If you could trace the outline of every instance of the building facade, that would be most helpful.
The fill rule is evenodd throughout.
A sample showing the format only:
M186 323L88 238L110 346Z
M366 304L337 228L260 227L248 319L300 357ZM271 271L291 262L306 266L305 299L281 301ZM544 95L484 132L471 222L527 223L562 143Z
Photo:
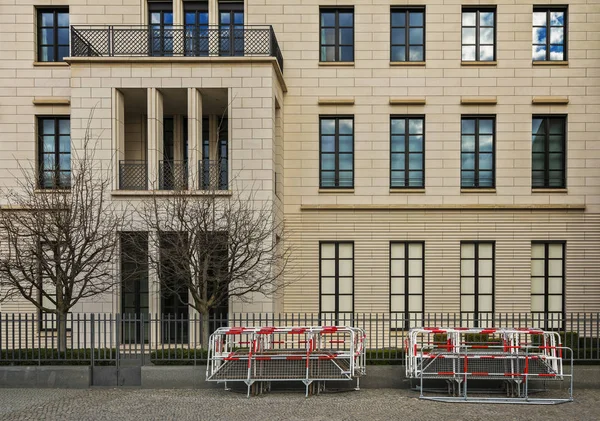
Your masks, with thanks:
M3 0L0 7L2 64L0 74L0 183L14 187L18 161L37 162L43 174L41 189L68 182L68 157L89 125L102 146L98 157L113 169L112 200L144 201L155 190L170 190L183 185L201 197L209 187L229 196L244 188L256 189L259 202L273 206L273 222L284 221L293 256L284 293L274 298L256 297L248 303L230 303L229 311L318 313L335 320L354 313L388 313L418 322L425 313L456 313L468 318L482 318L497 313L532 313L545 316L600 311L600 2L596 0L531 1L339 0L153 1L149 0L33 1ZM124 290L81 304L77 311L170 313L182 310L170 307L149 274L132 299ZM18 300L2 304L2 311L27 312L33 307Z

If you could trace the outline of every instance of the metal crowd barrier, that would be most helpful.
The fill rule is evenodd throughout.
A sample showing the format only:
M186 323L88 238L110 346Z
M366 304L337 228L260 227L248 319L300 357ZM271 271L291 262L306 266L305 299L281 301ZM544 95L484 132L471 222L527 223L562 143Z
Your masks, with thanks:
M365 375L365 347L366 335L362 329L344 326L321 326L317 327L224 327L218 329L210 336L206 377L207 381L224 382L226 391L228 382L244 382L247 386L247 395L250 396L251 388L255 383L259 384L262 390L269 390L271 382L288 381L301 381L306 387L306 397L313 382L324 388L326 381L347 381L356 380L356 390L358 390L360 377Z
M419 328L411 329L405 345L406 357L406 378L417 380L421 398L447 402L466 401L472 402L552 404L573 401L573 355L570 351L570 373L563 372L563 353L571 348L563 347L558 333L529 328L510 329L506 328L455 328ZM474 380L494 380L503 382L507 397L471 396L482 391L467 385ZM547 387L546 381L564 381L569 380L568 397L538 397L529 395L533 391L540 391L532 387L541 385L546 395L560 389L555 388L550 391ZM446 381L448 396L425 396L427 382L430 386L436 379Z

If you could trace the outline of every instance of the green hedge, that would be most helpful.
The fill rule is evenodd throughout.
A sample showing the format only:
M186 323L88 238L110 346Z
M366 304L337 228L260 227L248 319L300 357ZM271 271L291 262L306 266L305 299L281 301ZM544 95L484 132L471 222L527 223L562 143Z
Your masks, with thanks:
M16 366L39 365L91 365L92 349L76 349L60 352L56 349L46 348L39 349L24 349L12 351L13 350L6 350L0 351L0 366ZM102 366L115 365L116 349L105 348L107 349L95 349L94 352L95 365Z

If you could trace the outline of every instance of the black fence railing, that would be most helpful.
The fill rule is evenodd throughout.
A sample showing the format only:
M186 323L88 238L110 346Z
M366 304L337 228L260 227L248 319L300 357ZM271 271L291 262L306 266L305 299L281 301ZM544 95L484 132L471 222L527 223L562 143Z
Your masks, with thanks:
M178 56L182 57L235 56L271 56L276 58L283 72L283 57L273 29L270 25L230 26L184 26L170 25L166 26L140 25L113 25L91 26L73 25L71 29L71 56L76 57L156 56L161 57Z
M229 183L228 182L228 163L227 159L221 159L219 160L200 160L198 163L199 190L228 190Z
M0 313L0 365L44 365L61 364L118 365L121 359L139 359L143 364L168 365L172 364L189 365L206 363L209 334L222 326L301 326L346 325L365 329L367 344L367 363L403 364L408 331L409 327L469 327L477 324L481 327L543 328L556 331L560 334L562 345L571 348L563 357L569 359L573 355L574 360L580 363L600 363L600 313L575 313L551 318L529 313L500 313L488 318L473 320L464 315L443 313L426 314L416 319L406 319L393 313L370 313L348 314L338 317L321 314L293 313L278 314L268 313L241 313L217 315L204 319L200 316L175 315L81 314L77 313L68 315L63 343L59 346L58 326L54 315Z
M188 165L187 161L178 161L167 160L163 161L159 161L159 190L186 190L188 187Z
M124 190L148 190L148 185L147 162L142 160L129 160L125 161L119 161L119 189Z

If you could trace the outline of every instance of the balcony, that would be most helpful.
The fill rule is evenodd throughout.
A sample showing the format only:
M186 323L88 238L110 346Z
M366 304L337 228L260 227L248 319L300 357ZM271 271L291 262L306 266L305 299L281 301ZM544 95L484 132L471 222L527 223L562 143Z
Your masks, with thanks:
M84 26L76 25L71 27L71 57L78 57L241 57L275 57L283 72L283 58L272 26L237 26L233 27L213 26L195 27L170 25L165 27L126 25Z
M199 161L198 171L199 177L199 190L228 190L228 163L226 159L221 159L219 160L203 160Z
M188 187L188 166L187 161L179 161L168 160L164 161L159 161L159 190L186 190Z
M127 161L119 161L119 189L124 190L147 190L148 186L147 179L147 162L142 160L129 160Z

